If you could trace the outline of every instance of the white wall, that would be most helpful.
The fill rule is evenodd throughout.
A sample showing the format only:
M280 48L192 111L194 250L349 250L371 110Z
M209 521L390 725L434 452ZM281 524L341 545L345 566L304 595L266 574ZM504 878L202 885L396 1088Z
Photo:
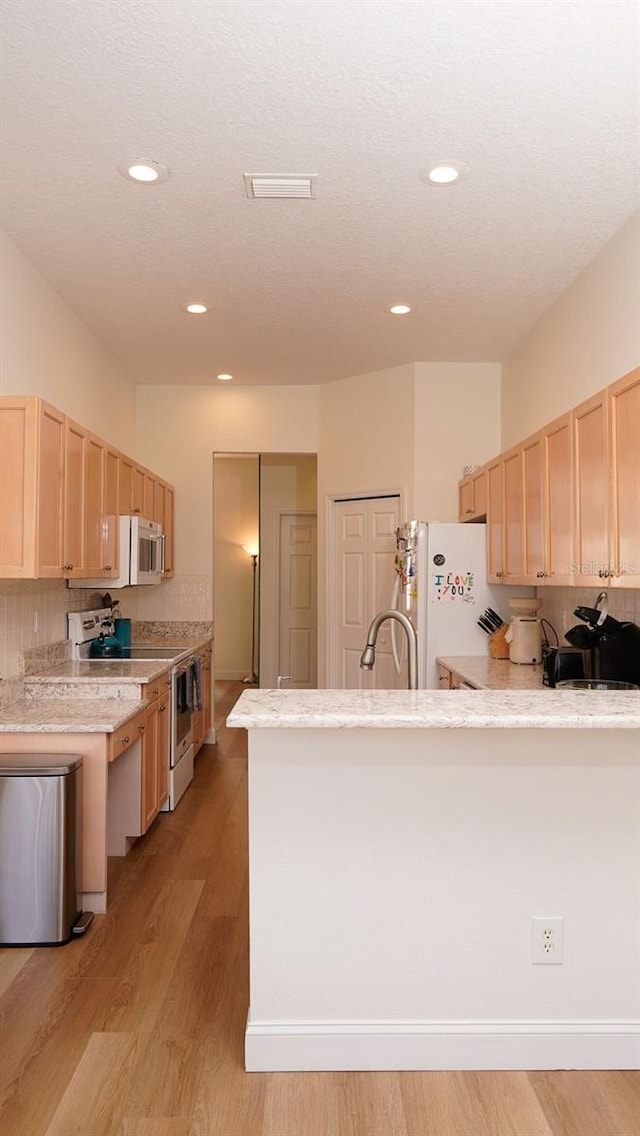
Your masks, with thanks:
M422 362L415 364L415 512L420 518L432 521L456 521L458 513L457 485L465 465L483 463L501 450L501 366L497 363L436 363Z
M579 275L516 348L503 365L502 424L502 447L506 449L640 364L640 212L633 216Z
M135 456L135 386L102 344L80 320L7 236L0 230L0 395L39 395L127 453ZM93 592L69 591L63 581L0 581L0 678L10 678L20 671L23 650L63 640L67 637L66 612L72 610L83 610L93 605ZM127 588L125 615L135 615L134 593Z
M135 456L135 386L105 347L68 306L4 233L0 230L0 393L7 395L39 395L128 454Z
M213 544L213 496L212 479L213 453L316 452L318 447L318 387L271 387L239 388L191 386L146 386L137 387L137 453L140 461L161 473L176 488L176 577L139 597L138 612L141 619L211 619L213 611L212 572Z

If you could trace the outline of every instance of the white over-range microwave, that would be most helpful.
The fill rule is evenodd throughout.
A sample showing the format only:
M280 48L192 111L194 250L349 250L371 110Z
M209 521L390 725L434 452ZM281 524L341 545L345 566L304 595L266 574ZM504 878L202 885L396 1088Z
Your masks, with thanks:
M164 547L165 541L160 524L135 515L119 517L119 560L117 576L102 578L68 580L68 587L98 590L103 588L108 590L135 585L151 585L160 583L164 568Z

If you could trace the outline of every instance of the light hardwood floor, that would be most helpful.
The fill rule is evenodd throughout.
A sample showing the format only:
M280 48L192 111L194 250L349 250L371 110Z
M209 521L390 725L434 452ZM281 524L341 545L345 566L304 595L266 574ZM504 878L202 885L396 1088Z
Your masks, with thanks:
M242 684L219 684L217 702L218 745L201 750L194 782L175 814L161 816L126 859L111 862L109 913L97 918L85 938L58 949L0 950L0 1136L637 1136L640 1132L640 1074L625 1072L244 1074L243 1038L248 999L246 808L246 741L244 732L227 730L223 721Z

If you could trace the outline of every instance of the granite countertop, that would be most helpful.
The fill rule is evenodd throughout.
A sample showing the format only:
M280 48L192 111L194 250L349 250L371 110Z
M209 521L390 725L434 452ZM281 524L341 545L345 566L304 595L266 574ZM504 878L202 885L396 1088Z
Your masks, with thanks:
M493 659L488 656L461 656L457 657L439 656L437 661L480 690L532 690L540 690L542 686L542 665L521 665L513 664L509 660Z
M64 662L24 677L0 682L0 732L112 733L150 703L140 697L140 688L169 670L176 660L117 660ZM148 646L179 647L185 655L199 651L211 644L212 634L205 625L188 625L186 635L184 625L169 624L170 632L160 633L161 624L145 625L147 633L137 637L137 642Z
M33 732L62 733L112 733L147 706L148 702L138 697L120 698L34 698L26 695L24 684L20 681L8 681L0 685L0 733L29 733Z
M429 728L537 728L546 729L615 728L640 730L640 692L562 691L541 689L534 691L410 691L252 690L244 691L227 719L228 726L250 728L380 728L420 729Z
M182 654L172 659L154 660L140 660L120 659L69 661L28 676L23 679L27 693L34 697L130 697L125 688L128 684L135 688L150 682L169 669L181 658L207 647L211 641L211 636L204 638L190 638L174 636L170 639L164 638L138 640L137 645L180 648Z

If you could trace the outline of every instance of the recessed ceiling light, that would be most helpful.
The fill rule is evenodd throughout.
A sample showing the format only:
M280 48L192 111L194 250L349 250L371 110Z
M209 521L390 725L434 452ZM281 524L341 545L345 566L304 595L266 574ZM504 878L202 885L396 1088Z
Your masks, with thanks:
M392 306L388 309L391 314L398 315L405 315L411 312L411 308L407 305L403 304L398 304Z
M217 379L221 381L229 381L233 379L233 375L225 373L222 373L217 375Z
M209 308L205 304L198 302L195 302L184 305L183 310L190 314L203 314L207 312Z
M168 169L159 163L151 160L131 159L118 163L118 170L122 176L129 180L142 184L156 184L168 179Z
M469 171L469 167L462 163L455 161L441 160L432 163L425 169L419 172L420 179L433 186L449 186L459 181L465 177Z

